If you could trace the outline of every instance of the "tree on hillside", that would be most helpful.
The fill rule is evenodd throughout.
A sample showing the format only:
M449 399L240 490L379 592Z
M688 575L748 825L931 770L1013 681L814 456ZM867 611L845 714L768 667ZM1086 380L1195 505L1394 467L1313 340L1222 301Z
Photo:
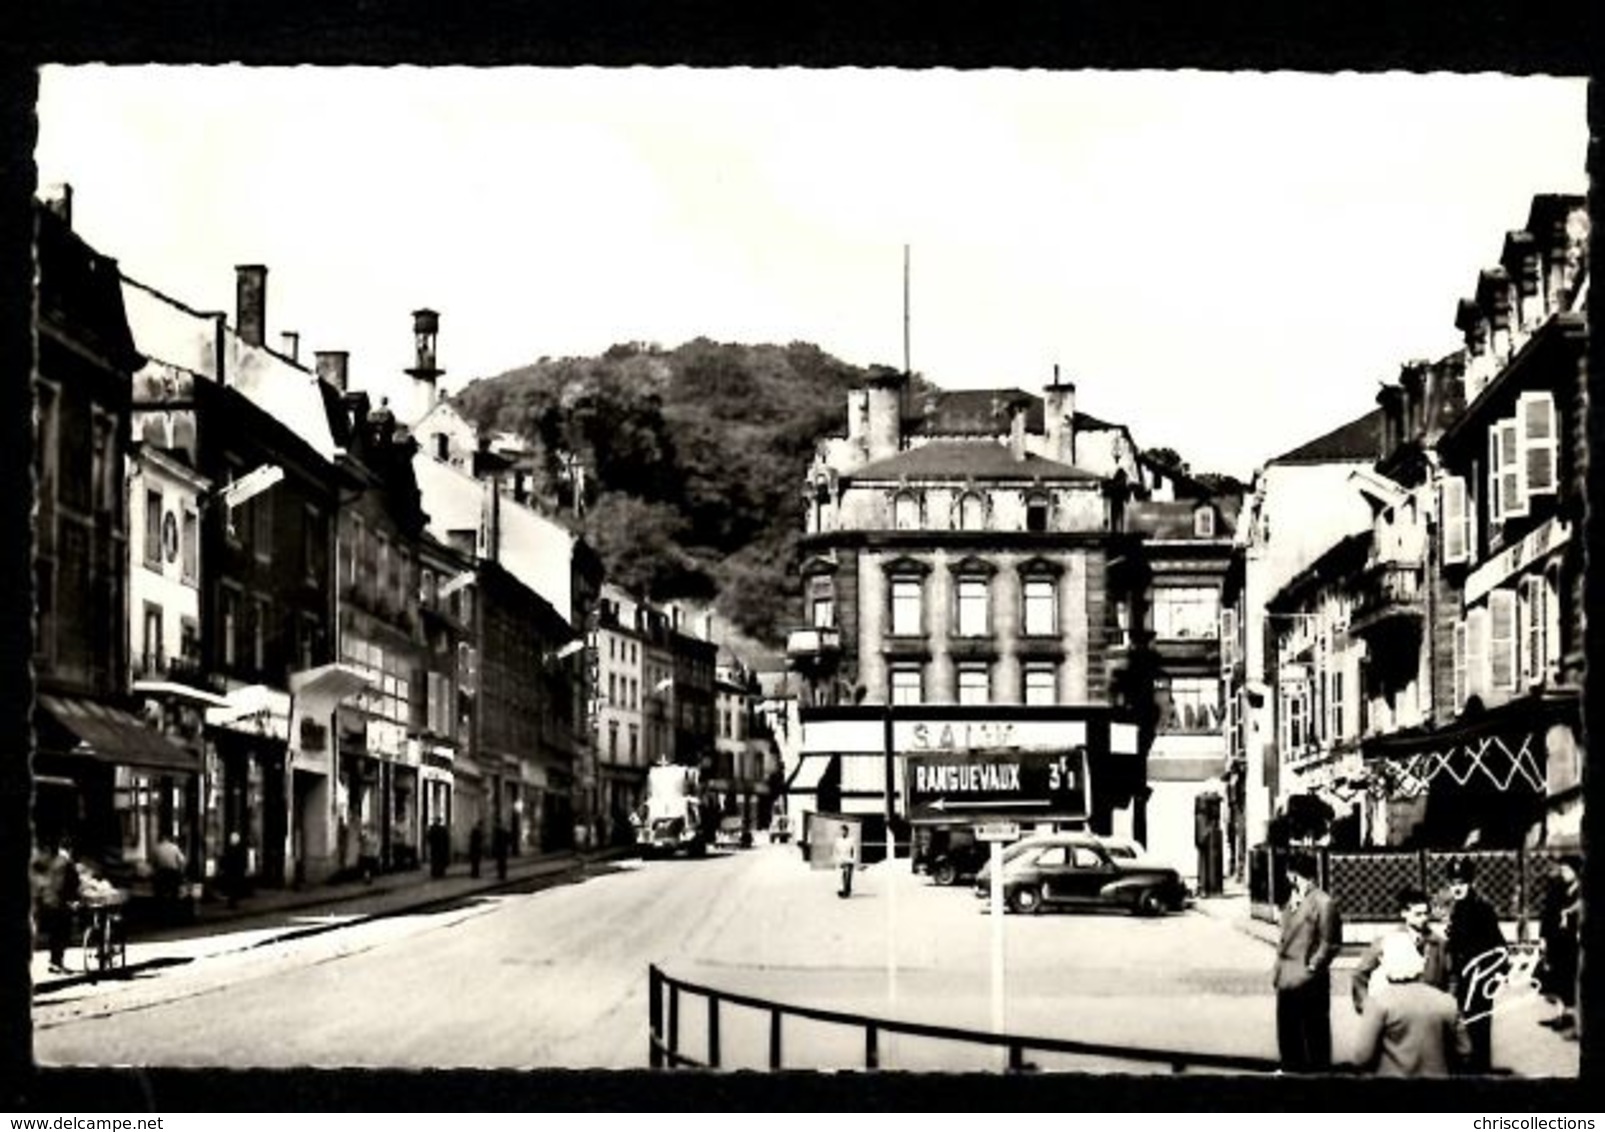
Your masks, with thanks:
M603 493L585 514L582 530L586 540L603 560L609 580L652 600L683 598L710 599L717 589L708 573L685 553L678 541L685 528L685 521L673 506L620 492Z

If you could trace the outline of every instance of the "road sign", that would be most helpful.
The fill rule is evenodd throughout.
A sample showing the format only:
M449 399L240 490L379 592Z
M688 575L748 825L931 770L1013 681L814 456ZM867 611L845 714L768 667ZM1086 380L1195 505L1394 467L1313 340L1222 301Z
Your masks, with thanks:
M975 826L974 833L976 840L983 842L1010 842L1020 839L1020 826L1013 822L992 822Z
M1091 811L1086 749L1077 747L1058 751L991 750L907 756L908 819L923 822L958 821L1085 820Z

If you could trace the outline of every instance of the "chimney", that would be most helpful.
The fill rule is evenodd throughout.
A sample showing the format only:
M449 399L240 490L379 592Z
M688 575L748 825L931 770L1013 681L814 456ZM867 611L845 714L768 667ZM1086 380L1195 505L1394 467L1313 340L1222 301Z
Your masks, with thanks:
M331 386L343 394L348 391L348 369L349 353L345 351L315 351L315 368L318 378Z
M867 394L868 418L868 458L873 461L891 457L901 449L901 420L904 388L907 382L906 375L896 370L884 369L869 378Z
M1029 405L1024 399L1011 402L1008 407L1010 416L1009 450L1013 460L1022 461L1026 458L1026 418Z
M712 641L714 636L713 631L713 612L707 611L702 614L702 638L706 641Z
M73 199L73 189L71 183L61 182L43 187L41 195L44 206L61 219L69 230L73 225L72 207Z
M1075 464L1075 384L1067 381L1061 382L1059 366L1055 364L1052 384L1045 388L1043 398L1045 432L1048 458L1069 465Z
M285 331L281 333L281 353L293 362L299 362L299 332Z
M237 281L236 329L241 339L249 345L260 347L264 345L265 337L266 267L261 265L241 265L236 267Z

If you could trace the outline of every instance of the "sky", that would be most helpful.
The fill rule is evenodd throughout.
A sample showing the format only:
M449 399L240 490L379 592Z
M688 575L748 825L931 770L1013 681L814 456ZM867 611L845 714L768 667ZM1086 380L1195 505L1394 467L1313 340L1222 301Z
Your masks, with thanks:
M134 67L43 68L36 159L40 184L71 183L75 229L128 274L198 308L233 310L235 264L267 264L267 341L297 330L302 350L350 350L352 385L399 397L412 353L411 311L438 309L446 390L546 357L593 355L620 341L808 342L857 365L904 363L904 248L908 248L909 363L942 388L1041 388L1059 365L1084 412L1127 425L1141 447L1174 447L1195 469L1248 477L1259 464L1367 411L1406 359L1439 357L1459 347L1453 312L1540 192L1585 192L1586 83L1579 79L1466 75L995 71Z

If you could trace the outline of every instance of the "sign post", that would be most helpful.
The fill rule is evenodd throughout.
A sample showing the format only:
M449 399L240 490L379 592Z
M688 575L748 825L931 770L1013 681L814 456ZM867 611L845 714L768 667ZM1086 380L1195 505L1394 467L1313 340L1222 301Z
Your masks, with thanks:
M992 922L991 941L991 1011L993 1032L1000 1034L1005 1033L1005 972L1003 870L1003 844L1019 839L1019 826L1011 822L996 822L974 827L977 840L989 842L989 860L990 878L989 903ZM1005 1048L1004 1057L1007 1066L1007 1052Z

